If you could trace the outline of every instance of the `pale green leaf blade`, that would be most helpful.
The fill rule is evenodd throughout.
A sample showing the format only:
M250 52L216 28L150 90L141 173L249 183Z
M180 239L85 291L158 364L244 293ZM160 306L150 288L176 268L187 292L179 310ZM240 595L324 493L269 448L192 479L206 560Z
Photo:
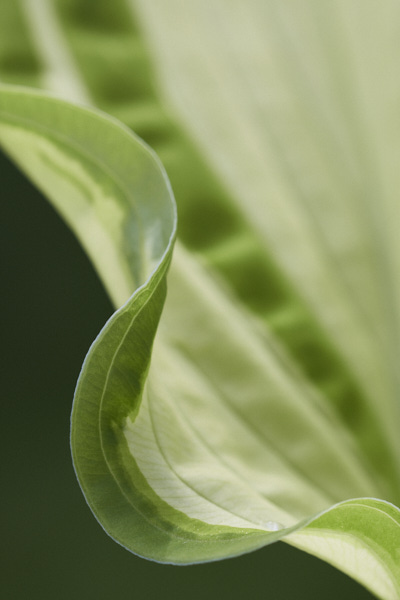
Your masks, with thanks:
M311 422L303 428L303 425L299 429L299 433L304 439L310 439L310 446L314 448L314 460L321 448L323 458L322 465L329 455L323 443L321 447L316 423L323 421L326 426L332 417L331 430L328 424L328 431L337 436L338 448L342 451L344 459L350 456L349 473L357 473L364 482L355 495L363 493L398 500L398 413L395 402L393 401L392 386L393 386L393 363L391 355L396 327L392 327L392 299L388 290L388 279L385 278L389 270L395 278L398 269L396 269L396 252L391 253L392 247L395 252L398 242L395 223L397 222L398 205L396 200L396 191L398 187L396 183L396 161L391 158L396 156L396 141L393 138L392 147L387 144L393 110L380 111L384 98L387 101L385 108L390 107L390 99L383 92L393 80L398 81L390 75L387 82L384 77L379 86L375 86L375 79L369 79L370 60L380 56L380 60L376 61L375 75L385 73L381 65L395 60L396 52L393 52L392 37L386 35L388 24L394 23L393 10L397 10L392 2L385 3L377 9L372 4L355 3L351 5L341 2L325 11L325 5L321 10L316 3L309 2L305 11L288 2L287 7L275 2L264 3L264 9L259 2L251 2L245 13L236 3L233 10L230 10L231 6L223 3L189 3L184 7L180 6L181 12L174 9L168 14L163 14L161 5L156 2L143 3L142 14L155 55L159 55L156 61L160 66L160 72L165 68L165 63L171 60L173 66L171 71L166 68L167 87L170 85L174 92L177 90L183 91L188 85L189 95L187 97L188 101L175 112L175 119L186 129L191 131L202 151L227 184L239 207L239 213L244 215L249 207L249 202L243 203L249 197L246 189L253 190L255 203L250 208L253 211L253 217L250 219L254 242L248 244L249 235L235 237L227 234L225 241L229 243L214 248L201 247L204 261L218 269L230 284L241 278L242 259L251 253L265 264L272 245L279 257L280 264L306 299L306 301L314 312L321 327L327 331L338 351L344 356L346 362L350 365L350 370L360 386L364 388L360 411L357 413L357 419L369 411L371 415L363 421L354 423L351 420L352 413L340 407L339 412L355 435L361 446L366 451L366 461L361 458L354 442L350 442L341 424L337 422L336 416L329 411L326 414L323 409L324 397L318 398L318 393L304 394L303 376L297 373L293 376L293 368L297 371L293 360L293 351L296 345L294 336L282 336L282 328L279 326L275 329L278 339L269 331L269 327L261 335L264 341L264 349L259 348L261 361L270 361L271 348L281 356L283 354L283 362L290 369L286 375L289 381L301 381L302 393L300 395L299 411L303 403L312 414ZM342 192L344 199L353 198L353 191L359 192L359 174L367 167L368 175L371 175L365 186L372 190L377 187L368 183L373 180L374 169L368 170L373 163L379 165L379 183L386 192L383 213L386 211L387 217L383 219L390 230L384 245L383 262L385 264L385 277L381 277L379 267L382 256L377 260L374 243L370 244L368 232L372 227L365 214L359 219L360 213L349 211L353 215L347 223L348 230L345 237L348 240L355 240L356 260L346 264L342 254L339 261L341 267L346 266L345 272L342 273L346 282L345 286L333 277L329 282L332 264L324 256L313 256L307 241L318 242L314 246L320 248L318 238L313 235L313 227L307 218L301 218L301 207L295 207L298 200L295 196L291 197L288 181L280 179L280 168L285 176L287 167L278 166L281 159L285 163L285 152L287 152L286 159L290 159L298 169L299 150L300 149L300 171L304 173L304 182L301 177L300 191L306 190L306 197L313 185L317 188L325 177L322 188L334 190L332 197L335 199L331 207L336 220L339 224L344 214L341 215L342 205L338 202L338 215L335 216L336 201ZM364 108L369 119L364 119L363 125L369 124L367 138L374 141L368 147L373 147L375 152L373 160L365 160L365 156L361 153L358 163L354 165L353 162L355 154L352 151L362 149L363 144L357 146L358 140L354 129L346 131L347 117L355 114L351 110L346 117L346 97L343 106L337 110L343 99L332 93L331 82L328 76L327 81L320 81L319 76L326 66L335 66L335 75L339 66L339 75L343 77L343 73L340 73L341 63L337 56L331 63L325 54L314 49L321 48L321 41L325 47L331 44L330 50L340 47L335 43L335 37L340 30L342 33L339 35L341 41L343 37L343 28L334 29L338 22L344 20L345 26L351 32L352 41L358 47L357 60L360 61L355 73L369 94L363 96L363 101L367 97L372 99L370 105ZM390 545L395 538L396 526L394 524L388 535L380 543L384 548L387 545L387 552L380 552L378 562L382 559L387 565L383 567L383 574L371 578L371 572L363 573L359 562L369 565L375 554L379 536L376 531L376 526L381 524L374 511L368 513L368 519L360 519L363 528L357 534L359 541L351 546L350 559L342 562L340 545L336 549L333 543L333 553L321 549L321 538L317 540L310 535L292 538L300 546L332 562L368 586L379 596L386 598L398 597L398 591L393 591L398 584L398 570L396 570L396 561L393 558L396 557L396 546ZM184 334L191 330L193 321L179 323L181 312L178 308L181 305L177 302L176 309L167 306L165 328L162 325L160 340L158 339L148 386L148 392L145 393L145 406L149 396L154 395L153 404L160 410L158 431L163 433L163 403L158 400L163 394L160 394L160 386L169 382L156 374L163 371L157 365L171 367L172 373L175 370L179 378L186 371L180 367L186 367L185 359L191 344L185 340ZM271 525L271 521L266 520L266 514L272 519L288 516L288 523L292 522L295 512L297 521L301 517L310 517L310 513L326 508L340 498L350 497L355 494L353 485L348 485L348 477L344 473L342 481L340 475L336 478L329 469L324 473L324 467L320 465L313 473L323 486L331 481L341 481L339 498L327 498L319 504L320 501L315 500L308 505L309 512L305 509L310 498L310 489L301 494L301 498L297 496L294 502L290 503L294 489L301 489L302 484L279 464L279 483L290 482L286 490L282 486L283 491L280 499L284 506L287 514L276 514L269 503L267 513L262 513L268 502L261 509L263 518L259 522ZM189 546L180 544L178 535L175 543L170 545L171 531L174 527L182 527L184 530L186 526L190 538L191 523L195 528L199 525L198 520L194 524L186 521L182 514L177 514L149 492L154 510L153 515L155 524L159 518L169 532L166 536L160 533L159 539L151 527L146 528L143 521L140 527L139 522L134 520L139 531L145 534L142 538L143 548L140 550L138 545L136 551L155 558L161 547L164 548L158 556L159 560L172 560L173 549L175 553L173 561L184 562L185 550ZM272 72L272 89L284 99L281 117L278 110L278 118L276 119L276 107L273 101L265 114L263 92L254 95L257 101L261 101L262 109L258 113L255 106L257 102L244 98L243 91L247 86L243 84L243 74L245 74L245 83L253 81L259 64L255 60L254 47L250 44L248 48L251 49L247 58L242 50L246 48L249 39L265 55L265 39L260 40L259 31L264 28L271 33L267 38L272 49L271 56L278 57L278 76ZM274 188L282 191L285 198L286 193L290 208L299 216L300 230L281 227L275 239L272 234L273 243L271 244L271 233L268 232L269 244L260 250L260 245L255 242L265 237L262 209L257 208L256 191L261 194L270 187L270 195ZM256 533L250 542L248 533L241 539L241 533L231 531L226 535L229 541L217 543L218 549L212 548L212 544L201 545L193 540L190 560L203 560L229 555L255 547L277 538L275 534ZM228 456L237 469L239 450L242 451L242 470L240 471L241 486L246 478L246 467L248 467L248 458L255 462L254 477L251 483L252 491L247 491L249 505L255 509L254 486L262 485L264 476L273 481L273 470L265 472L265 461L263 466L257 464L254 453L246 451L237 438L234 439L237 453L233 452L232 459L231 448L225 434L221 434L221 444L218 449L220 459ZM160 461L166 452L175 457L167 436L173 437L168 431L180 432L180 435L175 434L181 448L185 448L185 428L181 432L178 426L184 416L186 422L197 423L199 402L196 401L196 393L194 405L184 408L185 403L179 401L181 393L185 399L190 398L190 389L185 389L186 384L183 376L173 399L178 406L178 409L172 405L172 415L177 412L176 422L166 430ZM291 105L291 95L287 95L287 82L292 86L294 81L300 81L303 67L298 72L299 64L303 60L307 68L310 67L311 81L318 83L318 102L308 105L308 97ZM298 299L292 289L289 294L292 301L283 305L281 314L268 315L267 322L270 327L274 322L285 322L286 332L291 330L294 332L299 323L303 323L303 340L304 341L304 329L309 330L308 322L304 325L304 312L299 311ZM190 269L199 276L202 283L207 283L204 289L210 289L210 273L200 276L195 260L187 256L180 248L178 249L178 259L172 270L172 297L176 288L175 303L181 289L187 290L186 282L183 288L175 283L186 279L187 271L185 265L190 264ZM114 104L112 110L119 111L124 119L124 113L129 120L135 116L139 125L142 120L144 131L149 118L152 126L157 124L158 110L151 104L151 110L147 111L144 107L134 103L131 105L131 89L126 97L125 108L122 101L117 107ZM277 147L273 139L272 149L259 142L266 126L271 125L271 115L273 118L272 121L273 126L277 127L279 135L277 136L283 148L278 148L277 158L273 156ZM329 122L333 125L340 143L328 135L326 139L321 133L324 133L314 127L320 116L319 109L319 101L322 99L321 105L325 111L323 117L329 117L325 125ZM215 72L218 75L215 79L223 79L219 81L219 87L213 89L215 91L222 90L222 99L227 98L228 103L220 102L221 96L213 94L211 99L208 85L200 85L204 65L210 67L205 75L206 79ZM317 220L328 235L325 241L329 247L335 239L335 231L337 231L330 221L331 213L318 215L318 205L314 204L312 208L317 210ZM117 471L121 468L121 462L116 461L112 451L107 456L107 463L103 464L103 468L114 469L117 477L120 475L120 481L124 480L126 475L124 468L129 472L129 466L132 457L126 455L127 463L122 462L122 472ZM330 375L331 383L335 381L340 389L339 395L347 401L348 394L343 394L343 381L349 381L343 364L332 366ZM115 90L123 89L104 80L101 68L97 72L97 89L105 91L108 90L109 98L115 98ZM249 141L248 130L257 142L254 146L260 155L250 164L255 154L247 152L235 156L235 152L240 152L242 140ZM279 448L279 455L289 454L296 449L295 439L291 447L293 428L286 428L286 435L282 437L282 446L287 448ZM364 313L370 317L370 324L385 333L377 345L368 327L365 327L366 319L361 318L357 308L361 303ZM336 524L336 515L344 514L334 509L325 513L327 519L325 522L326 530L323 531L323 535L327 540L332 537L328 529L335 530ZM75 20L83 48L89 48L96 37L89 35L83 26ZM217 364L224 350L217 343L213 349L214 341L209 342L208 348L211 347L210 361ZM330 157L338 156L345 168L348 159L349 174L356 173L354 180L342 176L344 172L333 159L330 166ZM122 521L112 526L117 528L112 534L121 541L125 542L126 523L122 526ZM210 323L216 323L215 303L206 308L203 324L211 318ZM327 347L326 339L312 328L310 337L314 343L318 339L319 349ZM305 244L294 243L295 250L291 254L285 246L288 240L292 244L296 236L288 235L287 231L300 235L300 240L305 240ZM175 23L169 25L168 18L179 12L181 20L186 23L182 30L177 30ZM205 461L204 472L210 474L212 471L207 461L211 457L200 456L196 460L197 469L201 470L202 461ZM369 546L369 558L366 558L362 550L362 540L370 536L376 540ZM226 297L222 300L223 311L228 310L231 302L236 305L236 300L230 296L231 290L225 290ZM324 287L327 300L326 305L313 297L314 291ZM209 190L207 183L194 178L192 186L198 188L195 190L200 195L200 190ZM377 470L381 464L386 473L375 482L370 481L378 475L368 463L373 463ZM219 64L215 65L213 60L206 59L203 65L200 59L209 52L219 57ZM186 221L189 225L192 218L194 224L190 230L192 237L196 235L196 220L188 209L189 216ZM246 324L253 345L259 334L253 334L253 324ZM257 294L254 294L247 306L254 310L254 305L257 307ZM379 35L373 36L374 44L370 44L370 36L371 27L376 27ZM189 73L185 69L185 60L187 65L187 51L192 52ZM248 27L246 36L231 34L243 26L245 30ZM202 294L202 287L197 295L195 293L191 299L194 307ZM201 387L204 377L197 379L191 369L189 379L198 382ZM296 120L301 115L301 122L312 126L305 132ZM302 463L306 470L310 469L312 473L315 465L307 460ZM388 298L391 311L386 310L387 306L381 297L380 285L382 280L382 297ZM142 488L136 496L136 500L144 496L146 487L142 480ZM326 376L320 389L329 396ZM235 58L235 66L242 66L234 71L229 69L229 61ZM206 527L202 532L206 539L212 535L212 530ZM39 2L42 6L62 5L60 2ZM268 89L265 78L257 79L257 86L262 82L262 88ZM204 99L218 100L216 109L212 102L200 105ZM201 350L194 352L194 360L203 359ZM146 537L151 532L155 545L150 550L150 542ZM214 423L214 427L219 425L218 419L209 417L209 426ZM328 33L322 27L323 35L318 34L321 21L325 27L328 24ZM299 273L294 270L306 255L306 260L303 263ZM328 315L332 308L338 311L339 318ZM289 39L294 44L294 52L285 46ZM104 436L111 429L104 418ZM323 174L317 186L314 179L316 173ZM339 466L341 459L327 461L329 464ZM184 241L191 249L191 236L187 235ZM346 294L347 282L354 293L353 296ZM146 16L146 11L151 11L153 5L156 10L150 18ZM279 288L277 281L285 278L281 276L274 280L274 289ZM296 252L301 249L304 257L299 261ZM277 419L284 432L285 419ZM219 50L223 46L223 52L214 53L215 41ZM284 396L284 407L291 407L287 397ZM227 107L232 107L232 100L238 100L232 111L227 110ZM368 59L363 58L366 49L366 41L368 41ZM317 64L307 65L307 58L312 58ZM207 433L207 419L203 419L202 426ZM299 351L296 356L303 366L303 359ZM310 376L314 383L319 383L318 376ZM179 59L185 57L181 73ZM311 204L316 201L317 196L308 197ZM263 499L270 500L271 491L268 491ZM270 209L269 214L278 214L278 220L283 216L278 212L276 213ZM210 115L202 113L203 107L211 111ZM314 108L317 106L318 119L314 119ZM229 501L225 507L229 513L232 507ZM221 471L212 463L212 469L221 474ZM168 352L172 348L171 354L173 357L170 365ZM227 491L232 483L232 478L227 480ZM357 23L357 38L354 35L354 24ZM225 427L228 432L237 431L232 427ZM222 263L230 266L224 270L220 268ZM273 458L273 453L268 454L271 466ZM160 510L163 508L165 510L163 518L160 517ZM258 409L253 414L253 418L258 419ZM393 99L397 94L395 84L393 90ZM268 280L268 292L271 291L271 281ZM287 348L281 347L281 341L287 343ZM200 545L204 550L202 556L198 549ZM111 476L107 485L114 485ZM220 231L224 230L222 224L218 222ZM390 430L393 432L385 439L386 433ZM290 73L285 81L286 68ZM343 325L335 329L335 322ZM147 473L147 480L151 480L151 473ZM346 58L348 50L343 50L343 55ZM318 155L321 146L326 149ZM347 534L341 534L341 538L347 539ZM207 392L212 400L213 397L208 388ZM118 73L113 64L114 76ZM125 34L129 30L129 24L126 25ZM87 82L90 69L85 74ZM385 127L379 125L386 119ZM252 510L254 520L257 510ZM286 524L285 518L281 519L281 524ZM230 536L238 542L231 543ZM279 232L286 232L281 239ZM297 62L296 53L302 59ZM308 431L311 430L311 437L307 438ZM142 463L142 470L146 469L146 464ZM239 136L236 135L238 133L235 129L239 125ZM375 401L378 396L380 398L380 404ZM382 54L376 51L382 49L385 51ZM211 22L215 26L213 29L209 27ZM165 133L165 122L161 120ZM350 524L347 522L346 527L351 530ZM269 14L266 20L264 10ZM186 110L192 111L187 117ZM104 23L99 29L104 31ZM78 60L76 64L79 70L80 64ZM168 157L168 147L164 150ZM248 442L247 450L253 442ZM388 492L385 491L385 484L388 486ZM54 62L52 68L58 69ZM204 91L205 96L201 95L200 90ZM167 323L173 323L173 327L168 326ZM329 227L326 229L324 218ZM238 137L241 138L239 145L237 142ZM246 177L246 168L250 170ZM322 258L322 267L318 264ZM233 264L237 261L237 270ZM97 42L102 41L98 35ZM175 456L176 460L179 462L179 456ZM267 75L270 76L271 72L267 70ZM289 109L286 103L289 98ZM361 165L364 168L357 172ZM273 130L271 137L273 138L275 133ZM308 364L312 364L312 356ZM107 523L109 530L113 528ZM91 24L92 31L96 29ZM182 34L180 39L176 34ZM124 68L121 68L121 73L124 73ZM243 227L242 232L246 230L246 226ZM226 383L225 377L221 383ZM286 533L282 530L279 535ZM267 115L271 107L271 114ZM229 335L226 339L230 343ZM133 455L135 448L131 448ZM172 551L168 558L168 551ZM335 147L341 150L336 152ZM273 367L276 374L276 365ZM144 422L142 431L145 431ZM121 39L120 35L114 37ZM245 62L251 67L247 68ZM245 515L238 516L243 519ZM296 224L296 219L291 219ZM328 320L332 319L333 325ZM205 379L210 379L210 374ZM383 407L382 402L387 402ZM173 44L170 36L173 36ZM237 49L234 48L237 41ZM318 65L318 61L321 60L321 64ZM307 177L313 176L307 181ZM196 332L196 336L199 335L199 331ZM254 87L250 89L257 91ZM262 296L263 299L269 295ZM138 54L141 56L141 49ZM169 496L168 499L173 504Z
M20 2L42 65L42 82L59 91L57 82L69 81L68 90L77 99L87 98L126 121L158 150L171 178L180 210L180 236L186 247L197 252L226 279L235 294L282 340L300 367L329 400L356 437L380 477L393 487L389 499L397 502L399 471L397 373L391 355L396 333L387 318L392 297L381 280L379 251L368 214L362 214L363 188L370 194L371 184L362 181L364 164L351 116L344 111L336 79L347 81L340 58L335 53L335 36L329 48L320 32L320 22L333 26L343 11L350 27L358 22L345 6L320 9L311 2L297 13L299 7L253 2L230 11L223 2L207 4L194 2L164 13L155 0L141 7L139 2L96 3L89 13L79 2L40 0L35 8L28 2ZM364 6L362 22L385 24L389 10L376 15ZM188 130L210 165L220 173L221 187L184 133ZM146 40L156 58L155 64L165 86L155 86L151 63L146 52ZM138 11L148 36L145 41L128 10ZM216 61L209 56L225 36L224 49ZM396 223L396 208L393 204L388 222ZM354 293L371 307L362 311ZM184 26L175 33L174 14ZM58 32L46 41L46 27ZM203 136L210 134L209 144L195 131L198 125ZM172 101L174 119L167 113ZM254 152L243 151L254 142ZM86 84L84 95L76 90ZM338 28L338 45L343 36ZM190 70L185 56L191 56ZM361 29L360 44L366 37ZM202 34L209 43L200 43ZM213 95L206 92L212 83ZM267 230L272 227L273 242ZM379 409L374 398L380 396ZM275 192L277 184L284 192ZM261 35L264 29L272 36Z
M313 520L308 526L287 537L286 541L331 563L364 585L380 598L394 600L398 599L400 594L400 510L389 503L373 499L357 499L340 504Z
M362 389L365 411L374 415L375 427L368 422L349 425L377 465L399 479L399 433L398 372L394 358L399 349L399 316L395 290L398 283L396 235L387 232L400 217L394 191L399 184L392 157L399 156L398 143L390 131L390 117L396 123L395 107L400 97L396 61L399 54L398 37L395 32L399 7L392 0L381 4L342 1L329 3L310 0L306 3L253 0L247 3L219 1L164 4L158 0L131 0L131 6L140 16L156 64L162 96L179 123L188 130L229 190L233 201L278 263L281 273L286 275ZM384 461L375 452L388 444L390 448ZM368 443L380 428L384 436ZM389 465L388 453L397 458Z
M135 290L145 283L162 261L175 230L175 206L163 169L152 151L121 124L104 114L72 105L42 93L26 89L1 86L1 145L47 196L75 233L92 260L116 306L121 306Z
M390 218L374 217L374 186L369 180L374 172L363 150L365 145L360 137L350 104L360 95L347 70L345 39L356 27L361 58L363 42L371 46L368 26L378 24L383 33L390 17L390 1L384 10L363 6L356 10L343 4L321 8L310 1L303 9L290 4L252 2L230 11L224 3L191 3L163 14L164 4L132 2L98 3L89 15L79 2L40 0L41 22L28 3L22 2L34 39L42 40L46 21L61 34L53 39L52 56L63 56L68 45L76 77L85 82L90 100L125 121L158 150L173 183L180 214L180 237L186 247L202 255L209 265L225 278L234 293L284 342L295 361L332 404L354 434L377 472L393 488L388 499L397 502L399 473L397 371L391 355L396 349L396 328L391 325L393 310L389 276L384 275L393 256L380 250L380 222L396 223L396 201L390 203ZM65 62L52 60L53 81L62 79ZM129 7L141 17L147 40L130 18ZM382 45L381 62L390 65L388 45ZM187 131L201 150L203 158L187 139ZM220 174L220 185L202 159ZM152 67L159 73L162 85L155 85ZM153 66L146 51L146 41L154 55ZM366 59L359 61L355 73L365 68ZM175 13L183 25L175 32ZM45 82L49 68L45 60L43 67ZM391 178L381 176L387 189ZM225 38L223 53L217 49ZM360 98L372 96L369 89ZM105 57L100 48L109 48Z

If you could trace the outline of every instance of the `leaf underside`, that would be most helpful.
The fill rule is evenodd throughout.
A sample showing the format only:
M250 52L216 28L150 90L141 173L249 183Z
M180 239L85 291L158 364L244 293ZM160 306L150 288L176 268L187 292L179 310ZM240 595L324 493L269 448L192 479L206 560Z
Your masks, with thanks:
M0 90L0 143L64 217L87 251L117 309L90 348L77 385L72 416L72 450L76 472L87 501L102 526L117 541L139 555L162 562L191 563L237 555L281 539L330 562L385 599L400 598L400 459L397 357L399 292L398 259L398 136L394 135L400 88L397 73L399 6L388 0L377 6L366 2L305 3L252 0L248 3L195 0L189 3L150 1L95 2L87 13L84 2L67 0L22 1L9 4L1 21L0 81L43 88L70 100L99 107L108 114L70 104L41 92L3 85ZM176 210L168 180L154 153L109 114L123 121L157 150L173 184L180 218L178 240L172 253L176 232Z

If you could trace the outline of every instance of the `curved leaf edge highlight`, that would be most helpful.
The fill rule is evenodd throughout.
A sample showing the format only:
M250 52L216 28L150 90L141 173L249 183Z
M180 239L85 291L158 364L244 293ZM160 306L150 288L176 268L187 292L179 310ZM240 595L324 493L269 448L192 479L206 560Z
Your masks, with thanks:
M23 87L0 84L0 143L4 150L44 194L75 234L92 261L107 291L117 308L124 304L134 292L149 280L165 257L171 253L176 234L177 215L175 202L165 170L154 152L127 127L114 118L101 111L67 102L54 95Z
M381 499L368 498L358 498L341 502L309 520L307 524L283 540L292 545L322 559L336 567L363 585L378 597L387 600L395 600L400 598L400 509L394 505Z

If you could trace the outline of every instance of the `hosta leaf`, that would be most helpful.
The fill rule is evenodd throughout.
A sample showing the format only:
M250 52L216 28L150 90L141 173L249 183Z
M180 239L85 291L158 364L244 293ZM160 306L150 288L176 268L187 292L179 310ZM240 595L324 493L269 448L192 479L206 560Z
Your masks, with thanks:
M399 597L400 558L400 512L397 507L381 501L372 499L359 499L340 504L314 520L305 528L286 539L292 543L332 563L365 585L379 597L395 599Z
M395 32L399 7L391 0L378 7L371 3L342 1L326 3L311 0L305 3L253 0L247 3L219 1L166 4L158 0L133 2L142 18L159 73L162 92L177 118L192 134L232 194L232 203L239 206L243 220L251 223L254 237L261 239L299 295L340 356L362 393L363 417L358 413L355 389L346 395L346 401L328 394L380 471L388 469L391 478L399 479L399 435L398 371L394 357L398 351L399 316L395 290L398 284L398 238L387 224L398 221L399 211L394 189L398 188L398 174L392 165L392 156L398 156L400 148L390 132L400 91L393 57L400 53ZM281 310L267 316L279 335L280 323L289 317L281 302ZM178 13L181 27L173 25ZM384 449L387 444L391 445L386 457ZM378 435L380 421L384 435ZM327 369L334 369L332 358ZM313 350L318 356L321 345Z
M126 128L107 115L84 109L27 89L1 86L1 145L44 192L74 231L91 258L117 307L123 304L133 292L147 281L167 253L166 263L169 259L169 246L175 225L175 206L165 175L154 154Z
M80 0L42 0L12 4L6 19L21 28L21 13L30 32L17 49L25 62L36 53L31 79L10 60L0 62L0 78L42 85L73 99L95 103L130 124L158 149L172 178L181 217L180 235L169 278L169 295L152 352L152 343L162 306L174 218L167 185L150 156L108 119L40 96L8 91L3 94L6 112L0 134L8 151L48 195L80 237L118 308L125 302L93 344L78 382L73 417L73 453L78 476L90 505L108 533L133 551L156 560L181 563L211 560L244 552L281 538L336 565L383 598L399 598L399 510L387 501L399 503L399 413L396 359L398 330L397 139L392 133L399 91L396 73L398 6L390 0L378 5L359 1L327 3L200 1L163 3L158 0L98 2L88 10ZM138 13L146 37L152 63L131 15ZM4 55L14 58L17 51L12 37L6 35ZM159 81L151 78L153 64Z

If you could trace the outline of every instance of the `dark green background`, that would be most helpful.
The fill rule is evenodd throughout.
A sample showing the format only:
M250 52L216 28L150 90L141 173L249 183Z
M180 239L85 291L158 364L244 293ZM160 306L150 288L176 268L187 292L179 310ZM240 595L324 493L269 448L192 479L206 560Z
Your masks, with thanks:
M2 554L0 578L0 597L7 599L139 599L262 599L323 599L336 598L358 600L373 598L364 589L325 563L280 543L240 558L199 566L177 567L154 564L133 556L109 539L91 515L75 479L69 451L69 418L75 382L88 347L113 310L94 271L72 235L42 197L4 157L0 155L1 217L1 328L2 332L1 439L2 448L1 539Z

